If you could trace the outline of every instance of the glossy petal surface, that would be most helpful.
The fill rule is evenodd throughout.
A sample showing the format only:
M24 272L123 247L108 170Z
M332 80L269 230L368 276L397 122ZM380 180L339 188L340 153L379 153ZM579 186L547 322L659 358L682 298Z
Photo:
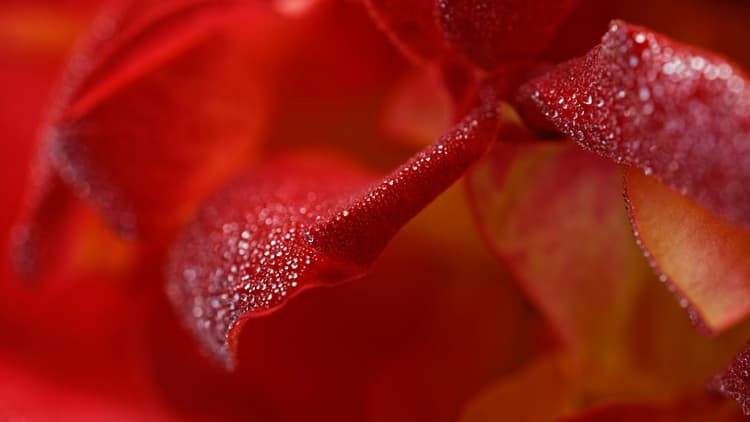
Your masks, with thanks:
M229 367L233 366L232 351L241 325L249 317L266 313L283 305L288 299L304 289L359 277L370 265L393 235L410 219L457 179L475 161L484 153L496 134L497 114L494 105L488 105L469 114L459 125L380 182L332 162L283 161L252 171L206 205L175 248L168 271L169 282L168 291L174 304L202 343L220 362Z
M711 212L732 223L750 229L750 82L739 68L722 57L689 47L643 28L614 21L602 42L585 56L562 65L557 69L526 86L522 94L539 105L556 126L586 149L619 162L636 166L693 199Z
M534 58L545 49L555 35L557 29L576 5L577 0L561 0L557 1L543 0L437 0L437 15L445 36L456 51L464 55L479 66L490 69L509 59L517 59Z

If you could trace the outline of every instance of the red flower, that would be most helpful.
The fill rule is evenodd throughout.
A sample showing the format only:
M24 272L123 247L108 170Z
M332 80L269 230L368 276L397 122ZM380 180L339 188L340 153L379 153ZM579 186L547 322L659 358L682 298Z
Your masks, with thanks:
M729 42L745 29L746 6L680 2L678 23L692 30L685 38L666 23L678 6L647 16L640 5L578 1L339 1L129 0L108 5L75 51L43 121L42 102L57 64L90 15L88 2L12 4L0 8L0 60L7 62L8 95L0 121L9 141L3 155L6 180L19 180L31 158L33 128L43 127L27 190L21 182L7 185L2 195L9 209L0 225L10 238L16 274L3 263L0 286L8 302L0 312L0 330L8 340L0 351L0 415L47 419L344 420L483 420L735 418L741 410L712 394L734 397L746 407L750 398L745 355L705 385L750 335L741 327L720 335L748 315L750 197L750 82L737 63L673 39L720 48L743 63L749 59L743 45ZM581 58L614 16L645 23L674 37L615 20L599 44ZM469 212L453 185L466 172ZM678 307L687 308L696 328L717 338L697 336ZM475 220L497 261L479 241L471 220ZM627 209L620 200L624 172ZM694 30L695 15L708 29ZM672 301L659 279L679 298Z

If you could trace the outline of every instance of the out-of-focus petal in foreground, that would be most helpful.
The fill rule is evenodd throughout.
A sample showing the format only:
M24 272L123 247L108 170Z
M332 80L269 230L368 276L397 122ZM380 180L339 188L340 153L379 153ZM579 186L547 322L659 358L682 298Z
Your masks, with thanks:
M55 206L53 185L58 173L72 188L76 195L92 202L122 234L156 238L173 230L190 215L194 207L241 166L251 161L261 139L270 105L266 91L276 60L285 50L280 28L283 22L268 8L252 2L178 0L158 3L135 0L115 3L98 19L69 65L48 118L38 164L37 191L31 193L27 220L38 233L47 229L44 223L38 224L36 213ZM33 256L34 246L22 246L22 252ZM25 261L39 261L32 256Z

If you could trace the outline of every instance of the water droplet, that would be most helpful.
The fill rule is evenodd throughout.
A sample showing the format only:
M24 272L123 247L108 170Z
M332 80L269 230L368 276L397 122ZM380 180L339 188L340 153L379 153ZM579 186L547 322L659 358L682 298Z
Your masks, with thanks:
M650 99L651 93L650 95L650 90L646 87L641 87L639 91L639 98L643 101L647 101Z

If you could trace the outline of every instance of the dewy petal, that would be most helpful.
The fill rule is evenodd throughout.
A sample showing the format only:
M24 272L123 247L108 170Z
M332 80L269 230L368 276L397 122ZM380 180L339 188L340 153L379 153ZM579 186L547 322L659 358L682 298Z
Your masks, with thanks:
M529 59L536 58L552 40L558 28L574 8L578 0L441 0L435 0L437 4L437 17L445 36L454 49L482 67L490 69L510 59Z
M273 311L304 289L351 279L362 275L390 239L403 225L451 184L484 153L497 132L497 114L493 100L475 110L453 129L389 176L378 182L358 172L325 160L289 160L277 162L252 171L232 185L203 208L174 249L168 267L168 292L175 307L203 345L220 362L229 368L234 365L233 353L242 323L249 318Z
M669 283L670 289L678 295L681 305L689 309L691 316L700 327L709 331L721 331L736 323L750 313L750 262L747 258L750 253L750 233L745 232L713 216L689 199L679 194L652 177L643 175L641 171L633 168L626 170L626 197L633 227L643 251L661 275L661 280Z
M522 96L536 103L558 128L587 149L618 162L636 166L689 197L719 217L745 228L750 228L750 82L742 71L724 58L686 46L643 28L615 20L601 43L585 56L562 65L555 70L527 85L522 91Z
M406 2L402 0L363 0L371 15L382 29L391 39L407 56L421 60L437 60L444 52L444 42L443 37L438 28L434 13L435 4L433 0L413 0Z
M630 300L642 280L651 274L634 243L627 222L627 216L621 201L621 177L619 169L606 161L580 150L572 142L553 142L503 142L496 145L488 157L480 163L467 179L467 188L482 232L495 253L509 266L523 288L546 316L565 344L582 357L611 347L611 355L624 347L618 336L612 334L612 326L619 326L629 318Z
M452 186L398 232L367 275L355 282L324 289L312 289L298 296L281 311L248 321L238 345L238 369L229 375L199 355L195 342L172 321L172 307L160 309L161 317L150 318L155 324L152 342L159 383L172 401L215 420L223 414L235 416L230 420L244 420L251 414L264 421L386 421L445 420L455 415L463 402L491 379L515 368L530 352L537 339L538 319L512 280L486 248L474 229L460 186ZM435 222L452 221L436 232ZM166 319L169 323L155 328Z
M121 232L131 235L157 232L150 229L171 229L188 216L196 203L220 185L250 158L261 137L266 119L268 77L276 57L285 47L278 34L281 20L270 8L256 2L187 0L155 2L137 0L122 3L99 19L86 43L71 63L51 115L45 138L53 163L81 197L92 201Z
M710 389L719 394L737 401L740 405L745 415L750 415L750 345L746 345L737 355L726 369L714 376L710 381L708 385Z

